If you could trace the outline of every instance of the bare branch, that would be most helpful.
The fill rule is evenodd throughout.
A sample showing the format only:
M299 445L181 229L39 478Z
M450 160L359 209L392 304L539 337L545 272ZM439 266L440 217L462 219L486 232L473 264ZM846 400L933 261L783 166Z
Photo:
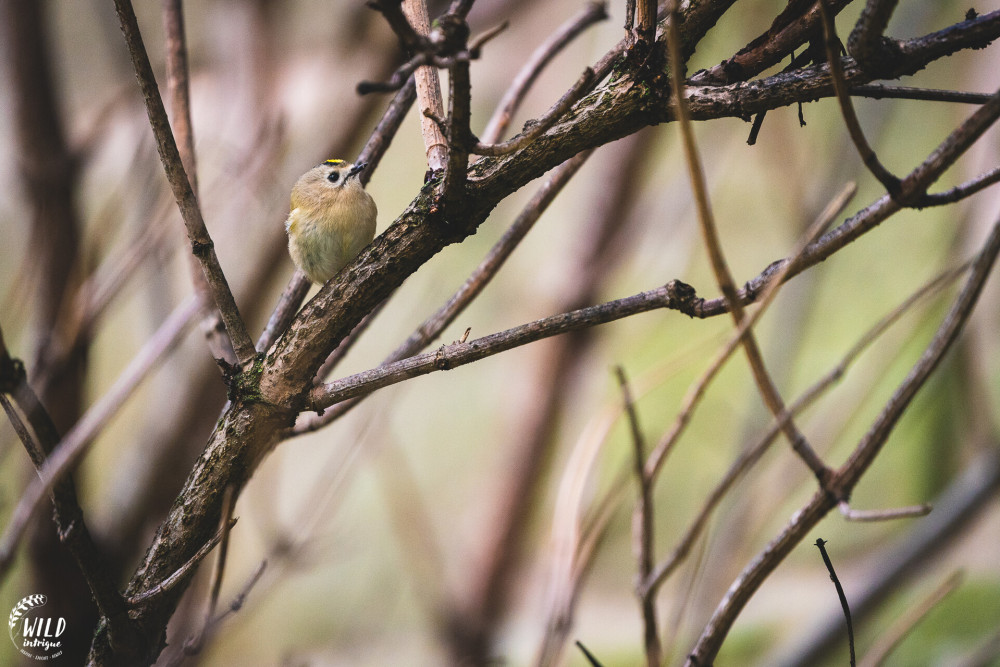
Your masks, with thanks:
M826 542L822 538L818 538L815 544L818 548L836 589L845 616L848 635L850 662L851 667L855 667L856 661L853 627L850 609L845 593L833 566L825 547Z
M883 36L898 0L866 0L865 6L857 22L848 39L848 51L859 63L863 67L867 67L888 50L890 42Z
M180 341L200 306L199 298L191 297L174 310L160 328L149 340L118 378L114 384L81 418L52 451L38 471L38 478L33 480L23 494L0 541L0 571L9 567L23 532L45 496L73 464L79 460L97 435L122 406L126 399L149 373Z
M198 202L184 168L159 93L130 0L115 0L116 9L144 100L163 166L186 227L193 254L200 262L217 307L220 311L239 363L243 366L251 363L256 353L218 260L211 237L206 228Z
M865 84L850 87L848 91L850 95L864 97L872 99L901 99L976 104L984 104L990 101L992 94L976 93L959 91L901 86L892 86L881 84Z
M941 602L958 588L964 580L964 573L960 570L955 570L927 596L912 606L885 632L881 634L876 642L864 656L860 663L861 667L877 667L884 664L886 659L905 637Z
M444 169L448 158L448 142L436 125L425 116L429 112L439 116L444 116L444 106L437 69L427 64L423 64L416 68L413 74L416 84L418 107L421 112L421 132L423 136L428 167L432 171ZM430 32L430 22L425 0L403 0L402 11L413 25L417 38L426 43L426 37Z
M743 323L744 314L731 273L722 251L706 189L700 158L695 143L684 91L679 31L676 25L679 19L675 1L671 2L672 11L668 21L668 41L671 75L674 82L674 102L701 230L716 278L737 327ZM760 393L768 408L777 419L782 420L787 413L784 403L773 381L765 367L761 353L751 332L747 331L741 341ZM821 486L825 488L830 472L791 419L785 422L785 434L794 450L815 475Z
M961 292L931 342L860 442L846 463L834 473L830 483L835 493L818 492L807 505L800 509L782 532L750 563L733 583L703 631L686 664L690 666L711 663L740 610L766 578L820 519L836 506L835 497L846 497L879 452L905 409L954 342L971 313L1000 249L1000 220L998 220L985 243Z
M632 532L633 536L633 550L638 562L638 574L640 584L648 578L653 565L654 524L651 481L644 472L645 450L644 439L638 421L635 406L625 373L621 366L617 366L615 371L623 399L624 409L627 416L632 440L634 472L638 489L638 497L633 516ZM644 644L647 666L656 667L662 663L662 649L659 641L655 595L640 586L638 592L644 631Z
M590 1L575 15L568 20L549 36L547 40L538 46L520 70L501 100L480 136L480 141L484 144L493 144L499 142L528 91L546 65L577 36L590 26L607 18L606 1Z
M552 127L567 111L593 87L596 79L593 69L587 68L580 78L556 103L552 108L541 117L533 122L525 132L510 140L499 144L489 144L477 141L472 147L470 152L480 155L498 156L508 154L519 150Z
M864 510L852 509L846 501L841 501L838 505L839 510L846 520L860 522L873 522L925 516L931 512L932 508L929 504L924 504L907 507L877 510Z
M435 352L416 356L356 374L316 388L310 394L310 408L321 410L344 400L369 393L377 389L436 371L452 369L538 340L587 327L595 326L650 310L665 308L684 312L691 309L683 283L671 281L666 286L614 301L550 317L471 341L443 346Z

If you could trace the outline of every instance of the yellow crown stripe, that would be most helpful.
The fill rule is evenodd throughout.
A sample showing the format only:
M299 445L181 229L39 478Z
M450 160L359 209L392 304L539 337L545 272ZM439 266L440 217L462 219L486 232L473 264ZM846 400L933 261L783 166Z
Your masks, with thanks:
M345 163L344 162L344 160L340 159L329 159L324 162L324 164L336 165Z

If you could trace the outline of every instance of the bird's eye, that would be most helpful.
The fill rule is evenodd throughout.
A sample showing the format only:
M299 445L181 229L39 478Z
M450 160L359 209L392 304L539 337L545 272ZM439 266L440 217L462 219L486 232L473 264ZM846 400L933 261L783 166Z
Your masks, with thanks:
M340 174L339 172L335 171L331 171L327 177L327 178L331 183L335 183L339 180Z

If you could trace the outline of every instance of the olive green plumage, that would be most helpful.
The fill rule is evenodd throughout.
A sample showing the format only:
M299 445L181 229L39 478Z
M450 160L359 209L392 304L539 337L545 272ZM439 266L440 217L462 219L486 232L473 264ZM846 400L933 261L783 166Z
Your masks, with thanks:
M328 160L304 174L294 185L291 195L291 210L285 225L289 240L289 252L294 262L314 282L323 284L335 275L371 242L375 234L377 209L373 199L365 190L359 179L359 175L366 165L362 163L354 165L341 160Z

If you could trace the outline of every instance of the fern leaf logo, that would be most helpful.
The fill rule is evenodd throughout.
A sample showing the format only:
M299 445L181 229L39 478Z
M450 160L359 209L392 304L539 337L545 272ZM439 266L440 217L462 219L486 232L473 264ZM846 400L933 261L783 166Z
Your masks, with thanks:
M9 617L9 633L13 641L15 637L15 629L19 620L29 611L34 608L44 605L47 601L47 597L42 594L33 594L25 597L18 602L13 608Z

